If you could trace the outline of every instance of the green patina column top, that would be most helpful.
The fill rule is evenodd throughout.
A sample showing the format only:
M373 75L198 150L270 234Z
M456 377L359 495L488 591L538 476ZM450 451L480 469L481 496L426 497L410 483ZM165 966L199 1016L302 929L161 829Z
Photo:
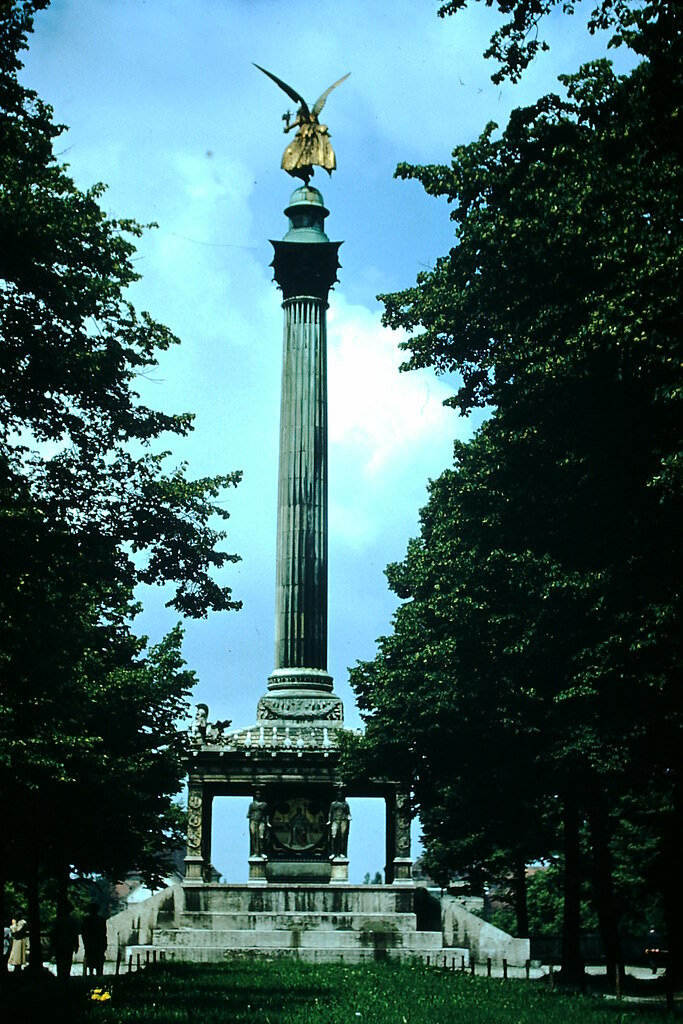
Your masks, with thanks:
M289 220L289 229L284 237L284 242L313 243L328 243L329 239L324 230L324 221L329 212L325 207L322 195L318 189L309 185L304 185L295 189L290 198L289 205L284 211Z
M324 204L323 196L318 189L307 183L295 189L284 212L289 219L289 227L283 239L279 241L270 240L274 250L273 266L275 279L286 299L298 296L315 296L326 301L330 287L337 281L336 274L339 267L338 252L341 242L331 242L324 231L324 221L329 212Z

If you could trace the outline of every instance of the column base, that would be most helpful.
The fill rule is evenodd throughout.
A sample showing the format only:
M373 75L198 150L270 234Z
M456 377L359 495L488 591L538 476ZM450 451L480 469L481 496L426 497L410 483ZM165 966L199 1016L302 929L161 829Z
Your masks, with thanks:
M268 692L273 693L284 690L303 696L321 693L325 694L333 692L333 678L325 669L288 667L274 669L268 679Z
M413 863L411 858L399 858L393 859L393 884L398 885L414 885L414 881L412 875L412 869Z
M189 856L184 859L185 869L185 882L203 882L204 878L204 861L202 857Z

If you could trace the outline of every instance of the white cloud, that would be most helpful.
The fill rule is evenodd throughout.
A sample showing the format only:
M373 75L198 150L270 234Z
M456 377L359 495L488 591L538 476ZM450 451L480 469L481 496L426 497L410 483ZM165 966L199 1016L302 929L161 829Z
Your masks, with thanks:
M388 330L381 325L379 313L360 306L349 306L340 295L335 295L328 315L329 375L329 427L331 444L352 449L364 478L378 476L388 468L395 459L405 459L409 452L453 430L453 413L443 407L443 401L452 393L446 383L427 371L400 373L398 368L403 358L398 346L406 333Z
M380 311L347 303L341 293L333 292L328 317L328 384L330 463L329 513L331 546L346 557L363 551L380 569L400 552L407 536L415 533L419 508L425 503L427 481L451 465L453 437L470 432L471 425L442 404L451 393L448 383L428 371L398 372L404 355L397 348L404 334L381 327Z

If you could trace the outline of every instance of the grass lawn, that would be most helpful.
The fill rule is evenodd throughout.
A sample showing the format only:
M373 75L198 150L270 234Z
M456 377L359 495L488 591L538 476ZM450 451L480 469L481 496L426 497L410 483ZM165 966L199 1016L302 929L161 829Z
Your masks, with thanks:
M67 1019L73 1024L140 1022L147 1024L239 1024L441 1024L565 1024L637 1024L668 1019L664 1008L550 991L545 983L479 978L417 966L386 963L357 965L318 965L286 960L268 962L244 959L213 965L157 965L137 973L106 980L112 998L101 1001L88 998L93 986L81 977L70 981L67 1005L61 1006L56 988L35 1018L25 997L17 1007L18 1021Z

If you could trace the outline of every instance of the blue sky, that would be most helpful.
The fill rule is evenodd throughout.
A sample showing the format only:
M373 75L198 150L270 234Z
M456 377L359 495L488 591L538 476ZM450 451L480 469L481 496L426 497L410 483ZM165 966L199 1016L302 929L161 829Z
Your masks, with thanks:
M281 238L287 228L283 210L296 183L278 167L285 144L281 116L293 104L251 62L267 67L313 102L328 85L350 70L352 76L329 96L322 118L330 127L339 169L330 177L319 171L313 181L326 199L328 237L342 240L340 281L331 294L328 316L330 459L329 666L351 727L361 725L347 680L349 665L373 656L376 637L389 631L395 602L385 585L384 566L402 557L409 537L416 534L427 481L449 465L454 437L466 437L473 426L442 406L452 386L429 373L399 374L398 335L381 328L377 293L405 288L451 246L453 236L446 203L426 197L417 184L392 180L397 162L446 163L454 146L474 139L491 119L504 126L510 111L557 87L555 77L604 52L605 39L589 39L581 12L572 19L554 15L546 27L552 52L540 56L517 87L492 85L493 65L481 56L497 21L483 5L443 21L436 16L438 4L429 0L317 0L57 0L38 16L22 78L54 107L56 121L70 126L55 147L80 187L107 182L106 212L159 224L140 242L137 265L143 279L131 289L131 299L181 336L182 346L163 356L158 372L138 383L143 401L167 411L194 411L197 426L190 439L172 444L174 460L186 460L194 477L243 469L243 483L224 497L231 515L227 548L243 558L225 574L244 610L187 624L185 657L200 677L194 700L209 703L211 717L250 725L273 664L274 571L282 311L272 276L270 238ZM245 807L237 803L217 814L213 860L233 881L246 877ZM376 807L354 803L350 848L352 881L383 867L384 858ZM156 641L175 621L160 593L146 593L138 628Z

